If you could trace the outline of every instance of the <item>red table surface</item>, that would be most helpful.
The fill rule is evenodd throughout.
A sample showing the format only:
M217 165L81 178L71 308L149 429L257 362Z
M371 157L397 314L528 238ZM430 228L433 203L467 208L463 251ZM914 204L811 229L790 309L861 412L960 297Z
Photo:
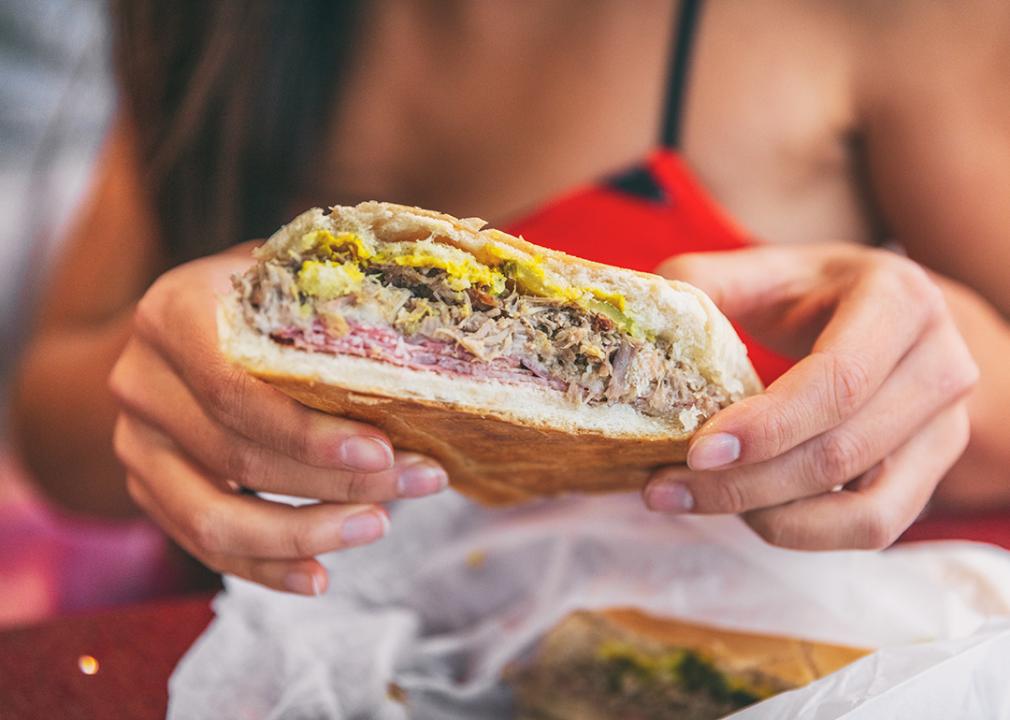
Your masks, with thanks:
M0 632L0 720L57 719L61 720L119 718L134 720L165 717L167 698L167 681L176 663L211 620L210 595L142 605L88 615L67 617L39 625ZM968 539L1010 547L1010 518L1006 514L958 519L929 519L914 525L902 540ZM83 675L78 666L80 656L91 655L100 663L97 674Z
M177 662L212 618L209 595L147 604L81 616L69 616L45 623L0 633L0 720L95 720L104 719L145 720L165 717L167 701L167 680ZM85 675L79 668L80 656L93 656L99 663L97 674Z

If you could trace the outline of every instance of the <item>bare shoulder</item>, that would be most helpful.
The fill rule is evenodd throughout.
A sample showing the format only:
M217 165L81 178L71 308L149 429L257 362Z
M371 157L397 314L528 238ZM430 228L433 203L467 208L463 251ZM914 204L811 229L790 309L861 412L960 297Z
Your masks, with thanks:
M1001 269L1010 259L1010 146L1010 2L1003 0L726 0L707 2L692 66L683 137L684 154L720 204L755 235L780 243L843 239L866 243L897 239L920 262L983 293L994 304L1010 315L1010 293Z
M906 98L915 101L950 93L969 98L980 93L991 99L1010 100L1010 4L1002 0L860 0L843 4L861 39L854 45L858 49L860 89L868 101L886 104Z
M971 286L1005 314L1010 314L1010 293L1002 270L1010 261L1010 218L1005 209L1010 206L1010 72L1010 4L1003 0L864 0L850 4L853 24L864 29L854 85L860 137L865 138L870 179L892 237L900 241L912 257L940 273Z
M684 108L682 151L698 176L723 208L754 235L776 242L804 242L844 238L869 243L874 237L872 220L862 215L849 142L857 119L852 82L858 50L852 21L844 1L818 0L711 0L705 4L690 70L690 84Z

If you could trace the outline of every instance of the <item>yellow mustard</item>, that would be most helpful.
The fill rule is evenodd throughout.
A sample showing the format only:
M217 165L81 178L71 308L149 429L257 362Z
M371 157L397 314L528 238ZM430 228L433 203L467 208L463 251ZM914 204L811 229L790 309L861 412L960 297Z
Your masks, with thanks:
M364 276L360 265L389 264L419 268L439 268L447 274L449 287L459 292L474 286L484 286L494 294L504 293L507 277L512 277L521 290L532 295L575 303L586 310L605 316L626 332L638 336L640 332L633 320L625 314L627 302L623 295L592 286L580 287L569 285L558 279L549 278L543 266L543 256L535 256L530 260L505 246L486 246L485 251L502 262L494 267L481 263L462 251L437 255L425 251L422 245L413 243L409 252L375 249L354 232L331 233L325 230L313 230L303 236L299 245L302 250L319 249L326 259L305 261L297 279L299 289L308 296L329 299L358 290Z
M297 274L297 284L300 290L307 295L324 300L329 300L352 293L359 289L364 278L364 274L358 265L353 261L349 261L338 264L331 261L306 260Z
M313 230L302 236L299 246L304 252L313 249L322 250L331 260L346 259L351 255L359 261L366 261L375 255L373 248L365 244L361 237L351 232L342 232L335 235L327 230Z
M380 261L390 262L396 265L419 268L436 268L444 270L449 278L447 283L452 290L462 291L476 285L488 286L496 295L505 290L505 276L497 270L472 260L457 261L420 252L387 256L381 252L375 256Z

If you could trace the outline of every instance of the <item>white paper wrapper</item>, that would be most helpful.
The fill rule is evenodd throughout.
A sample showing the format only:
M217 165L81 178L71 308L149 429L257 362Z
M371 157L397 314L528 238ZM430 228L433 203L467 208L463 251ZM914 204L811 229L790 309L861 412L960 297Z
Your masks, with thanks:
M170 681L170 720L230 717L284 719L511 718L510 694L499 683L501 670L572 609L633 605L650 612L726 627L882 649L865 659L817 683L751 707L735 717L756 718L1010 717L1010 553L971 543L927 543L879 553L800 553L768 547L735 518L670 518L645 511L637 495L570 499L505 511L487 511L449 492L437 497L401 503L393 509L391 535L379 544L322 557L330 573L330 589L324 598L303 598L277 593L232 578L214 604L218 618L184 658ZM388 697L390 681L406 691L406 705Z

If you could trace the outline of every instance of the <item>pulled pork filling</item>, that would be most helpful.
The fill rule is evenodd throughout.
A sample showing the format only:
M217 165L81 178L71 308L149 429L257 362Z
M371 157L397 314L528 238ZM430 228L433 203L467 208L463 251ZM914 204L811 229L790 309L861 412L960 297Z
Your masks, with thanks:
M598 301L588 307L563 297L543 297L525 292L513 266L490 282L461 282L450 267L426 267L378 258L363 263L353 248L342 248L340 256L321 262L310 255L268 259L234 279L248 324L277 341L307 350L366 357L416 369L519 383L533 383L564 392L574 403L631 405L646 415L666 417L688 412L686 425L708 417L729 403L727 394L673 356L670 343L662 339L648 340L618 325L628 320L612 306ZM328 273L328 288L321 292L316 281L321 264Z

